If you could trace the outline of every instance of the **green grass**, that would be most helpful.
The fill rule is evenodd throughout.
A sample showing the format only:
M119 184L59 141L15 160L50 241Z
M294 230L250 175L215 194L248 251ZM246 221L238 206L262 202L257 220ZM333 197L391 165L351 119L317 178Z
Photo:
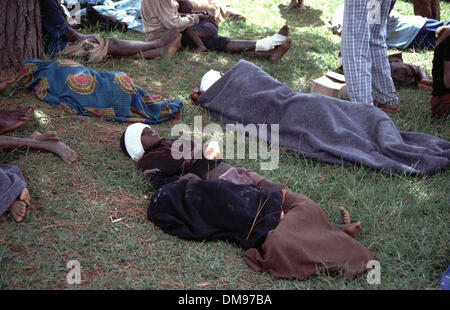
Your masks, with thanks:
M125 157L119 149L119 137L127 125L93 118L71 115L55 109L33 97L28 90L18 89L10 96L5 92L0 99L0 109L13 109L33 103L39 106L33 117L22 127L9 134L16 136L26 136L35 131L57 130L62 140L78 153L79 159L72 165L65 164L53 154L27 149L0 149L0 163L19 165L27 181L32 197L32 204L23 223L17 224L8 216L0 217L0 288L7 289L81 288L86 289L203 289L197 284L211 282L204 289L432 289L438 287L441 275L449 265L450 179L448 170L426 177L393 175L358 166L346 167L321 163L290 153L281 153L279 169L260 173L275 181L285 183L292 189L309 197L320 205L330 218L338 217L338 206L346 206L355 220L363 221L364 233L356 238L371 250L381 265L381 285L375 286L367 285L365 273L351 282L337 275L324 272L305 281L281 280L252 270L243 262L243 250L225 242L204 243L185 241L165 234L146 219L146 209L153 190L145 181L133 162ZM205 120L217 123L204 111L190 104L188 96L191 89L198 86L203 73L211 69L226 71L242 58L252 61L267 72L297 91L308 92L312 80L329 70L337 70L339 66L337 61L340 39L325 26L334 9L343 2L326 0L304 1L310 10L306 12L285 12L281 9L288 1L255 1L231 0L231 5L241 10L248 19L244 22L225 22L221 24L220 34L246 39L260 38L273 33L286 23L291 26L292 48L278 64L243 56L211 52L200 55L190 51L180 51L172 59L138 60L114 60L90 66L97 70L115 70L127 72L140 87L169 98L178 98L185 101L186 112L181 121L191 126L194 115L202 115ZM401 131L418 131L450 140L449 119L432 120L429 116L430 93L411 87L398 88L401 104L401 113L390 114ZM433 51L403 51L405 61L421 65L431 77ZM73 259L80 260L82 285L71 286L66 283L66 263ZM142 34L129 32L100 33L126 39L144 39ZM235 165L259 169L259 160L232 160ZM397 1L396 9L404 14L413 14L412 5L405 1ZM169 135L170 128L179 121L170 121L154 126L165 135ZM441 20L450 20L450 3L441 1ZM124 219L111 224L110 216Z

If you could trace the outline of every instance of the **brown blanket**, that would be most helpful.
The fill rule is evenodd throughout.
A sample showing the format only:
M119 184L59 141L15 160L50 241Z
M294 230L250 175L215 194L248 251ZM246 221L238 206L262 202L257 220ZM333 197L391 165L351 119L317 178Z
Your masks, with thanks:
M288 278L296 278L303 281L308 277L316 274L317 270L342 270L347 278L352 279L359 273L365 271L367 262L373 259L372 253L360 243L329 222L328 218L319 206L309 198L293 192L288 192L283 203L283 210L286 214L277 227L268 233L260 251L255 248L248 249L245 253L244 260L249 266L259 272L268 271L273 277Z

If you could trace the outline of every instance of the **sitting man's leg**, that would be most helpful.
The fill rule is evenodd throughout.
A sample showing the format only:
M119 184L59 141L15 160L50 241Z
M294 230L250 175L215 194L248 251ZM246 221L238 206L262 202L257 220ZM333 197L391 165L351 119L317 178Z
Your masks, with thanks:
M30 205L30 196L26 186L26 182L18 167L9 165L0 165L0 215L7 211L12 215L17 222L21 222L26 212L26 207Z
M82 57L85 61L92 62L98 62L104 60L107 56L118 57L137 57L142 56L147 59L159 57L165 54L173 54L179 47L179 42L180 38L176 30L167 32L167 34L149 42L143 41L121 40L114 38L105 38L95 35L86 35L76 32L67 22L64 13L58 1L53 0L42 1L42 15L44 35L49 46L47 50L52 53L56 53L60 52L63 55L71 57Z
M138 57L141 55L147 59L151 59L162 56L165 54L172 55L179 48L181 36L176 29L171 30L160 37L151 41L120 40L112 37L108 37L108 55L115 57Z

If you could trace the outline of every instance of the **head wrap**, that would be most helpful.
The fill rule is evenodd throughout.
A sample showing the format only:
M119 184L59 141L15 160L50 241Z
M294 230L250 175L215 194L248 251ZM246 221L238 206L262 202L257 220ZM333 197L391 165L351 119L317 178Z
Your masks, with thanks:
M221 78L222 74L219 72L215 70L211 70L204 74L204 75L202 78L200 86L200 90L205 91L211 86L218 80Z
M141 159L145 152L141 140L141 136L142 132L146 127L151 128L150 126L142 123L135 123L127 127L125 131L125 138L124 136L125 147L128 153L133 160L137 161Z

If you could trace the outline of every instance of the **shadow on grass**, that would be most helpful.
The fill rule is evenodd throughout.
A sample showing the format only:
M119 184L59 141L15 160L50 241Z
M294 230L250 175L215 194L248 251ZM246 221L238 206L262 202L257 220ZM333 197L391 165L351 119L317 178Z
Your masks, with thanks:
M280 4L278 7L282 16L286 21L288 25L295 27L318 26L323 26L324 22L321 19L322 11L317 9L313 9L309 6L307 11L301 11L298 9L294 9L290 11L285 10L285 5Z

